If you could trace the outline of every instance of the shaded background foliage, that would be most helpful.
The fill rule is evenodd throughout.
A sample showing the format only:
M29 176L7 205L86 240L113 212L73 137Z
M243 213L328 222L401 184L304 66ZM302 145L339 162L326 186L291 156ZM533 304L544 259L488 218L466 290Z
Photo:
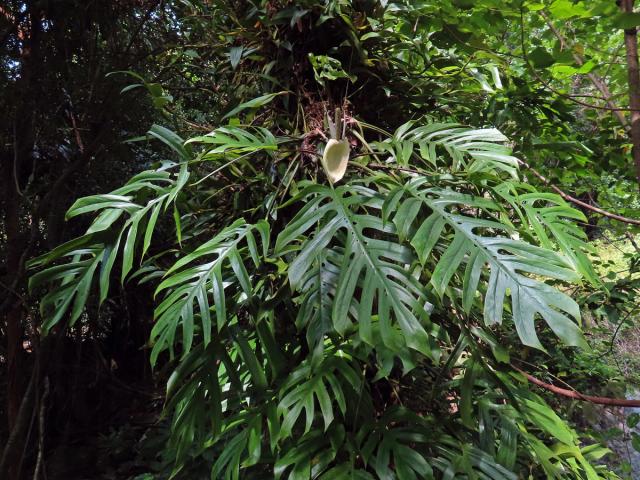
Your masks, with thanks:
M512 140L518 154L585 201L595 202L632 217L638 210L627 134L613 114L574 103L572 95L597 95L585 75L595 72L605 78L615 98L626 106L626 82L621 37L608 34L622 20L614 2L599 2L593 8L583 2L411 1L296 2L38 1L10 1L0 7L2 115L0 131L3 179L0 276L2 282L2 385L7 397L0 408L8 422L0 427L4 439L16 424L25 424L15 448L8 449L15 474L30 475L37 463L37 451L44 451L50 478L91 478L96 463L107 472L119 467L118 479L167 466L171 459L157 457L154 441L163 444L166 431L150 430L137 459L118 444L135 445L143 431L156 421L170 364L163 356L155 374L151 372L146 344L152 325L151 288L131 282L118 287L101 307L91 299L79 322L68 330L58 329L42 343L36 329L41 323L36 296L27 295L26 260L82 233L89 224L81 217L65 223L64 213L77 197L111 191L133 174L167 158L167 147L139 136L153 123L165 124L186 138L224 124L235 106L269 92L282 92L265 109L249 108L242 112L244 121L271 126L274 134L304 134L323 128L324 111L340 105L363 121L390 132L411 119L454 120L472 125L497 127ZM221 197L192 198L190 208L206 215L199 218L211 232L254 205L268 204L272 189L287 173L283 170L257 172L247 184L237 175L214 177L208 185L212 196L222 185L233 184ZM150 256L176 244L172 225L160 225L166 245L153 245ZM585 288L585 304L594 309L610 306L610 297L596 298ZM565 47L549 25L559 27L574 47ZM590 214L591 235L596 237L603 221ZM319 169L312 156L303 157L307 173ZM337 65L322 59L315 69L310 56L335 58ZM383 404L392 392L381 390L376 398ZM580 53L588 67L576 63L574 52ZM533 353L530 363L549 362ZM131 430L109 430L133 423ZM637 291L623 282L622 291ZM294 212L279 213L285 220Z
M3 212L2 235L3 323L2 327L3 390L7 397L1 408L10 425L3 422L2 438L9 439L8 429L15 425L20 405L36 366L35 354L40 347L34 327L41 322L35 304L26 298L25 260L79 233L84 225L64 223L64 213L76 197L111 188L152 161L156 153L152 148L122 143L158 116L147 96L138 94L119 95L119 90L128 83L116 77L105 77L111 71L134 69L153 76L160 73L155 59L178 41L176 11L157 2L8 2L2 6L2 99L2 208ZM95 307L87 313L93 320L71 333L58 335L43 360L50 374L48 441L52 445L73 443L84 432L105 428L132 394L117 383L118 376L143 388L150 382L148 363L140 348L147 336L149 320L134 291L122 291L99 313ZM59 462L66 470L71 463L65 455Z

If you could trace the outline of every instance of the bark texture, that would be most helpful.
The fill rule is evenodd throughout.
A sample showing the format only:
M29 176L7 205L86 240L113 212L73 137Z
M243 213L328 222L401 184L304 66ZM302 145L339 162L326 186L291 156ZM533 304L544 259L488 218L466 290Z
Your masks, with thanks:
M632 145L632 154L639 186L640 188L640 69L638 55L637 28L624 30L624 39L625 43L629 93L629 105L631 109L630 122L630 137ZM628 13L633 13L634 0L622 0L620 5L623 12Z

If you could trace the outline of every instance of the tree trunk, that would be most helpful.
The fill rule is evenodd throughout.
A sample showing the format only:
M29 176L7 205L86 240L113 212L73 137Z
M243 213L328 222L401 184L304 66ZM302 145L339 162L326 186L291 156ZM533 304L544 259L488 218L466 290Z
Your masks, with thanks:
M5 229L7 244L7 280L11 279L9 284L14 286L13 291L7 293L13 297L8 303L5 320L7 344L6 348L7 356L6 360L7 370L7 420L9 431L13 429L20 407L21 396L20 380L22 376L20 372L22 344L22 319L21 304L15 293L16 282L12 281L19 275L21 255L21 248L19 222L19 208L17 194L13 179L13 168L4 168L5 174L4 182L5 200Z
M630 135L632 146L632 154L636 170L636 174L640 188L640 69L638 56L637 30L635 27L624 31L629 90L629 103L631 110ZM633 13L634 0L622 0L621 5L622 11L626 13Z
M39 54L39 45L41 29L39 14L34 5L29 4L24 24L19 25L23 41L21 48L21 61L18 80L20 97L15 104L13 131L13 148L11 153L4 156L2 163L2 190L5 210L4 214L6 249L6 271L5 283L11 288L8 292L9 298L3 305L4 321L6 329L6 358L7 378L6 407L8 431L12 434L9 442L5 449L3 463L8 471L0 473L0 478L17 478L21 464L16 460L21 459L24 446L21 442L26 441L29 422L25 420L25 414L29 419L31 414L28 396L32 395L33 391L25 393L25 387L28 380L28 372L25 366L26 354L23 347L24 335L24 306L22 300L24 285L23 279L26 257L30 248L27 238L26 214L21 190L25 188L33 166L34 152L34 125L37 97L34 87L36 83Z
M28 440L28 433L33 415L33 411L36 385L39 372L35 367L32 371L31 378L20 402L18 411L14 420L13 428L10 429L8 438L1 455L0 460L0 478L8 480L19 480L23 461L23 455L25 444Z

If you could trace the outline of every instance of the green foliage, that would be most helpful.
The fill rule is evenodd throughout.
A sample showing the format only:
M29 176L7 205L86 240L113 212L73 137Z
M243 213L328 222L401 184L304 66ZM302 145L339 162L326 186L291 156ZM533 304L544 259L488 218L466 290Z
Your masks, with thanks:
M334 58L324 55L317 55L309 54L309 59L314 71L314 78L320 85L325 86L325 80L336 80L342 78L346 78L354 82L358 78L354 75L347 74L342 67L340 61Z
M82 313L95 276L99 284L99 299L101 304L108 296L113 268L117 258L121 255L121 283L132 269L137 244L141 243L140 256L144 256L150 245L158 218L174 201L188 179L188 172L183 166L178 175L173 177L167 170L171 168L169 164L159 170L144 172L135 176L124 186L107 195L97 195L83 198L74 203L67 213L67 219L86 213L100 212L84 235L68 242L28 263L30 267L44 266L61 257L71 257L74 262L50 268L32 276L29 283L30 290L51 282L59 282L61 288L48 293L41 302L41 312L46 321L42 326L44 334L59 323L71 309L68 325L73 325Z
M341 471L362 478L447 478L458 475L496 479L515 478L520 466L532 462L552 477L565 469L594 478L607 478L588 462L591 450L580 448L577 437L543 401L522 388L518 376L499 366L506 353L494 354L499 345L497 323L513 323L524 344L541 348L533 319L539 314L564 342L577 345L583 342L579 327L568 315L579 317L578 305L544 278L571 282L580 279L584 241L572 228L557 226L559 216L581 218L558 198L535 193L529 185L524 195L510 179L515 171L503 169L508 153L496 144L497 134L454 127L458 140L438 144L424 164L417 148L398 135L379 141L394 150L410 148L413 153L397 166L409 166L418 173L405 175L393 165L368 177L353 176L338 188L307 180L297 182L298 193L279 206L280 210L296 207L297 213L283 222L224 220L212 237L196 223L182 224L182 244L149 259L138 275L157 283L156 324L151 334L153 364L167 350L181 354L167 387L167 410L173 412L172 437L176 459L176 475L204 452L213 452L212 477L238 478L272 471L276 478L323 478ZM69 322L75 322L85 307L92 283L99 283L101 295L108 293L108 279L116 257L122 258L120 278L125 281L152 244L159 216L168 214L175 201L181 210L204 182L196 181L184 192L190 166L205 160L219 163L221 155L268 160L278 142L262 130L260 140L247 130L229 126L187 143L204 147L190 158L175 136L157 128L153 131L183 157L180 173L172 176L165 168L139 175L114 193L81 199L70 209L69 216L100 212L87 234L34 261L32 266L49 266L32 277L33 288L48 283L58 285L42 305L56 310L48 324L53 327L69 313ZM406 374L425 362L440 368L449 382L434 385L431 398L442 402L448 390L456 409L420 417L406 408L382 406L375 390L397 378L396 359ZM458 335L460 347L453 348L450 335ZM438 154L438 147L450 152L449 158ZM66 258L71 260L51 267L49 263ZM421 132L443 127L419 126Z

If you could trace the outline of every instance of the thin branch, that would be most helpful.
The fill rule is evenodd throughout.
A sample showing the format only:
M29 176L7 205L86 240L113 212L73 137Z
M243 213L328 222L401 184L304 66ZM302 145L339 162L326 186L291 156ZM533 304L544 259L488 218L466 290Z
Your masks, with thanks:
M387 165L375 163L370 163L366 166L373 169L377 169L395 171L399 171L408 173L424 175L424 172L420 172L420 171L404 167L397 166L393 165Z
M130 40L125 50L125 55L127 55L133 46L137 37L142 30L145 24L150 18L153 12L159 5L161 3L160 0L154 0L151 4L143 17L139 23L131 36Z
M612 106L600 106L581 101L574 98L567 94L560 91L555 88L547 81L540 76L534 66L530 61L527 53L525 41L524 12L521 6L520 13L520 39L522 54L522 58L528 68L537 80L553 93L566 99L576 104L592 109L616 112L631 111L631 108L619 108L614 105Z
M631 233L627 231L625 231L625 235L632 245L636 251L636 253L640 253L640 248L635 240L635 239Z
M628 126L628 120L617 107L612 100L612 95L608 87L602 78L593 73L589 72L587 76L591 82L600 92L603 96L603 99L609 107L617 110L612 110L616 117L623 126ZM567 48L567 41L560 31L555 26L545 12L541 9L540 14L559 41L562 49ZM577 64L581 66L584 64L584 59L572 49L573 53L573 57Z
M519 164L525 167L529 170L539 179L547 186L560 195L564 199L600 215L625 223L636 225L640 225L640 220L622 216L592 205L578 199L566 193L551 183L549 179L548 179L532 167L525 161L518 159Z
M632 407L640 407L640 400L593 396L582 394L576 391L563 388L544 382L513 365L510 366L523 375L527 380L536 385L547 390L564 397L585 401L596 404L613 406Z
M610 341L610 345L609 349L606 353L605 355L608 355L612 353L614 349L615 343L619 332L620 332L621 328L625 323L632 313L636 312L639 308L637 307L633 309L632 309L628 312L622 320L620 320L618 324Z
M84 146L80 132L79 128L78 128L74 113L73 112L71 104L70 105L70 111L69 109L70 118L73 130L74 130L76 142L79 150L81 154L84 154Z
M39 427L38 432L38 451L35 469L34 470L33 480L39 480L41 475L46 480L47 476L44 458L44 441L45 435L46 413L46 404L49 393L49 377L44 377L44 392L40 400L40 405L38 419L38 423Z
M605 106L601 106L595 105L575 99L570 95L556 89L538 75L537 72L529 62L525 51L523 49L523 55L518 55L511 53L501 52L496 50L480 47L470 44L457 37L454 32L449 29L447 29L458 42L468 47L476 50L489 52L493 54L523 60L531 71L535 78L539 82L551 92L576 104L590 109L617 112L632 111L628 108L613 108Z
M567 97L574 98L593 98L597 100L600 100L605 101L608 99L601 96L590 94L567 94Z

